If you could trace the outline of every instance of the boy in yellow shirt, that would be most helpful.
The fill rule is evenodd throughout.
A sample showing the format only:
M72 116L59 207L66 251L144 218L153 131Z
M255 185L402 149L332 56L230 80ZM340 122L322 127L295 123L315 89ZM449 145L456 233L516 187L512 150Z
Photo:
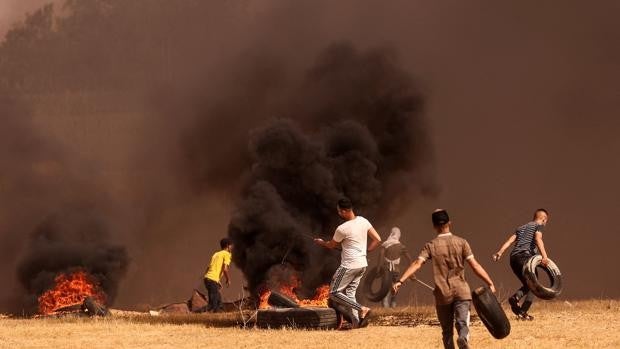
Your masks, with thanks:
M221 250L212 255L209 266L204 275L204 280L205 286L208 292L208 299L209 297L207 311L216 312L222 311L222 302L220 290L222 286L220 282L221 276L224 275L226 286L229 287L230 283L229 268L232 258L231 252L233 247L232 241L227 238L223 238L220 242Z

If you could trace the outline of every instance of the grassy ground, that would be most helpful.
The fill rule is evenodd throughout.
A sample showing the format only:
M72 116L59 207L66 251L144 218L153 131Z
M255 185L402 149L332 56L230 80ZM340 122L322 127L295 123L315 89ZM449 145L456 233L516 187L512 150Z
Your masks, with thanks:
M398 309L394 311L376 310L370 326L364 329L344 331L317 331L290 329L274 330L263 330L252 328L241 328L240 314L236 313L210 315L168 316L152 317L146 314L119 312L108 318L17 319L5 318L0 319L0 348L200 348L325 348L436 348L441 347L440 332L432 307ZM494 340L479 321L473 321L471 331L471 344L476 348L620 348L620 301L611 300L568 302L536 302L531 313L537 318L530 322L511 320L512 330L510 336L502 340Z

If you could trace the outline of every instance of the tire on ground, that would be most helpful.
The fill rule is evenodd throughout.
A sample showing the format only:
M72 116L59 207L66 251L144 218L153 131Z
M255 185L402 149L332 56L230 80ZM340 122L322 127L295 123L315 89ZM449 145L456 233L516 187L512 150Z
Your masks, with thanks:
M89 316L105 316L109 315L109 312L107 308L98 303L91 297L88 297L83 301L82 308L84 311L85 309Z
M391 289L392 283L391 275L389 271L384 265L380 265L373 268L368 272L363 281L362 286L362 291L364 295L369 301L376 302L380 302L388 293ZM373 285L376 279L380 279L380 285L379 290L373 291Z
M523 268L523 275L526 280L528 286L534 295L542 299L549 300L558 296L562 290L562 279L560 271L556 264L551 259L546 267L541 265L542 257L541 255L533 255L526 263ZM536 274L536 269L539 267L545 271L551 280L551 286L547 287L541 284Z
M258 310L257 317L257 326L263 328L279 328L283 327L317 329L333 329L337 327L337 319L336 312L333 308L310 307L305 307L301 308L282 308L264 309Z
M503 309L495 296L488 287L479 287L472 292L472 301L478 315L482 322L493 337L497 339L502 339L509 335L511 328L510 323Z

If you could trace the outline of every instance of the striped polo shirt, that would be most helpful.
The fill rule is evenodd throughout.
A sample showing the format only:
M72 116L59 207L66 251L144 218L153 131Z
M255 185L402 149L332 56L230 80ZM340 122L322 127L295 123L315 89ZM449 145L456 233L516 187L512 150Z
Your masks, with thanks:
M514 255L525 252L533 255L539 253L536 244L535 238L535 234L538 230L542 233L543 229L543 225L541 225L533 221L528 223L517 228L515 232L516 238L515 245L510 255Z

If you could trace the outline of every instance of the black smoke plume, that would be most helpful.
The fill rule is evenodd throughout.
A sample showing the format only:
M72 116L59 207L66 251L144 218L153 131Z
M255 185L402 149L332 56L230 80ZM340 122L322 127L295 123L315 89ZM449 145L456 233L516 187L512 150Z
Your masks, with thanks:
M128 266L128 256L123 247L111 245L109 206L108 199L103 191L94 184L97 180L91 168L84 162L68 156L67 149L38 133L32 123L33 113L24 101L8 91L0 89L0 114L3 118L0 133L0 166L2 173L0 180L0 205L3 209L0 213L0 243L2 263L0 270L5 282L0 294L0 307L2 311L17 314L31 314L37 311L37 298L44 292L54 286L54 278L60 273L81 269L90 273L106 293L109 304L116 298L118 285Z
M311 242L313 234L329 239L339 221L335 208L337 200L343 196L350 197L357 212L378 225L398 212L405 202L413 200L419 195L433 193L434 184L428 178L432 155L426 137L423 115L423 98L410 75L400 67L394 53L386 49L360 51L347 43L336 43L323 51L290 98L290 104L283 115L287 119L278 119L251 133L249 143L250 170L237 208L230 221L229 233L235 244L233 258L248 280L250 289L255 292L266 283L269 270L278 265L290 265L300 273L303 287L300 291L307 293L328 280L339 263L338 254L320 249Z
M66 209L45 219L33 232L27 250L27 254L18 266L18 279L27 292L23 300L23 307L26 312L33 312L38 305L37 298L44 292L54 286L54 279L61 273L70 273L77 270L83 270L90 274L105 293L109 305L116 299L119 282L126 272L129 259L124 247L112 245L108 242L109 236L105 222L102 218L97 216L96 210L82 207Z

